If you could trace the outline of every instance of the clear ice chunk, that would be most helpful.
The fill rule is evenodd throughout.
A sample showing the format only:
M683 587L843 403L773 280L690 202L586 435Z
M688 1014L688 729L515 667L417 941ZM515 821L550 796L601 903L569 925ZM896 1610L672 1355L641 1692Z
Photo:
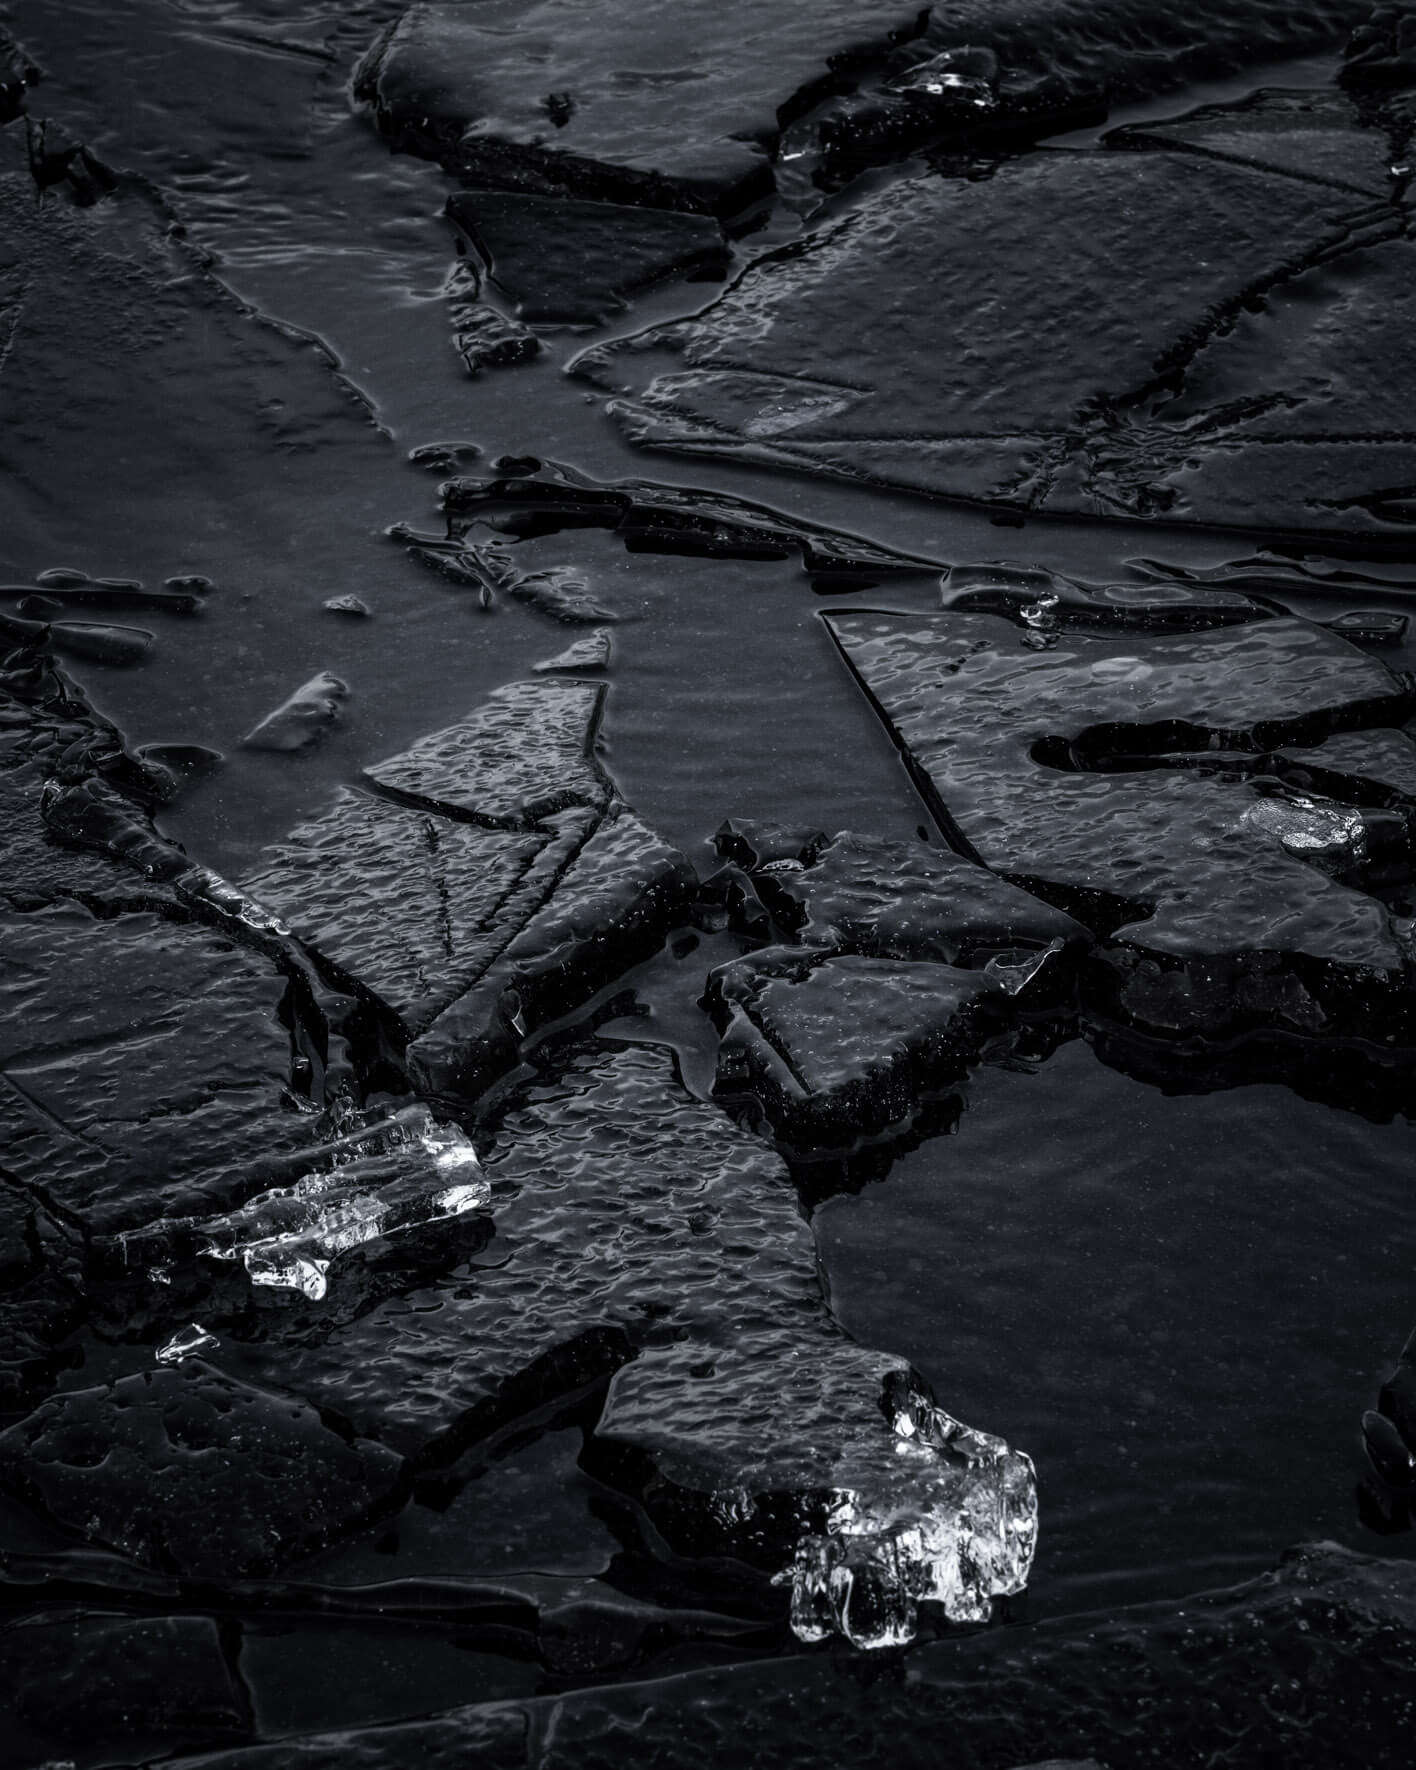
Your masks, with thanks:
M187 1358L213 1350L219 1345L218 1337L194 1322L173 1334L155 1353L156 1361L165 1364L177 1364Z
M1282 847L1295 856L1317 862L1348 863L1362 860L1366 850L1366 824L1360 812L1336 803L1304 797L1285 798L1269 797L1260 799L1243 814L1243 822L1277 838Z
M853 1538L810 1536L799 1547L792 1592L791 1627L801 1641L814 1644L839 1632L859 1648L872 1649L904 1645L913 1639L917 1628L917 1609L910 1585L906 1546L895 1536L884 1534Z
M791 1626L800 1640L813 1643L838 1632L858 1648L872 1649L905 1644L916 1635L919 1603L939 1603L949 1621L987 1622L995 1599L1024 1590L1036 1548L1039 1514L1032 1461L999 1438L963 1426L912 1388L891 1407L892 1448L883 1460L877 1447L858 1446L841 1461L843 1484L831 1494L824 1534L809 1534L799 1542L792 1570Z
M311 1300L319 1300L327 1294L330 1259L315 1251L321 1244L315 1240L306 1251L286 1240L255 1244L243 1252L243 1264L248 1277L253 1285L299 1292Z
M229 1214L200 1224L201 1252L212 1258L241 1261L253 1285L296 1291L315 1301L327 1294L329 1265L340 1255L376 1239L483 1209L490 1203L490 1189L472 1143L458 1127L439 1124L425 1113L406 1118L388 1149L359 1156L327 1172L307 1174L288 1186L270 1189Z

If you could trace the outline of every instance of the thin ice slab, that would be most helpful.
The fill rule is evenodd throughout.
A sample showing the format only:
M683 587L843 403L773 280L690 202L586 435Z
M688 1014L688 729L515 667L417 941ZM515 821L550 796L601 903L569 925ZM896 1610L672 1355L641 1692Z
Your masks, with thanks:
M1319 626L1288 617L1194 633L1151 634L1066 631L1039 636L1025 621L953 610L921 617L845 613L828 619L846 658L882 710L932 803L988 866L1061 902L1111 940L1122 1010L1161 1031L1272 1023L1305 1033L1360 1032L1404 1000L1405 945L1386 903L1369 889L1372 867L1411 871L1407 824L1389 789L1363 783L1393 773L1410 691L1382 662ZM1302 761L1341 737L1334 772L1318 791Z

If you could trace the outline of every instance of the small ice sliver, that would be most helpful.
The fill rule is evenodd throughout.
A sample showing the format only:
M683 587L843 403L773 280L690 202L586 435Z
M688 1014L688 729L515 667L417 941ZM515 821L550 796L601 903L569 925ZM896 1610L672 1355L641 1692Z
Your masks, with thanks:
M194 1322L176 1332L161 1346L156 1349L155 1358L160 1364L177 1364L188 1358L215 1349L219 1344L218 1338L199 1324Z
M917 1633L919 1603L937 1603L951 1622L989 1621L995 1599L1024 1590L1038 1541L1038 1512L1035 1473L1031 1459L996 1437L967 1428L916 1393L893 1415L894 1453L887 1466L873 1457L854 1457L860 1482L834 1490L828 1508L825 1533L803 1536L788 1574L791 1585L791 1628L802 1642L817 1642L839 1633L857 1647L874 1649L907 1644Z
M471 1141L458 1127L429 1123L419 1134L387 1150L356 1159L325 1173L307 1175L290 1185L265 1192L230 1214L201 1224L202 1252L210 1258L241 1261L253 1285L297 1292L314 1301L327 1295L329 1267L339 1255L383 1237L486 1209L492 1194Z

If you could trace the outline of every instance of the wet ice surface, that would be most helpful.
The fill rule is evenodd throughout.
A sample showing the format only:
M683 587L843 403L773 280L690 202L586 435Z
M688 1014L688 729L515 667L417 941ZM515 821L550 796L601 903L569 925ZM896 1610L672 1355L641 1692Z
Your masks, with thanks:
M1406 1762L1416 1370L1404 1201L1416 914L1411 640L1410 19L1343 0L1162 11L1140 4L765 7L634 5L39 4L10 0L0 36L0 1003L0 1729L25 1764L539 1762L785 1763L934 1762L945 1729L961 1764L1140 1763L1162 1738L1187 1762Z

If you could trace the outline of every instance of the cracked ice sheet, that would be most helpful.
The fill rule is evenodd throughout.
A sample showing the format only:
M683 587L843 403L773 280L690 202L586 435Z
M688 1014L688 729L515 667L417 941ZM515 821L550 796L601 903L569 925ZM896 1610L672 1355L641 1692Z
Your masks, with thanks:
M1148 0L954 0L933 8L930 24L918 46L923 58L942 48L987 45L1000 58L1005 94L1011 84L1026 103L1035 81L1046 82L1035 96L1053 107L1111 101L1168 90L1192 79L1270 62L1330 45L1367 14L1368 0L1308 0L1297 6L1282 0L1247 0L1240 5L1201 0L1175 11L1157 7Z
M767 253L702 313L585 353L577 371L613 394L608 408L631 441L672 451L723 455L921 491L1017 505L1112 510L1260 524L1269 519L1263 498L1243 512L1232 507L1245 481L1225 455L1229 503L1194 492L1182 506L1161 484L1150 423L1109 413L1183 366L1258 291L1283 283L1323 256L1397 229L1397 217L1364 195L1217 158L1157 150L1035 153L976 183L933 177L901 179L856 213L824 225L805 247ZM1410 421L1377 418L1352 493L1412 476L1404 433ZM1337 374L1350 356L1360 384L1367 356L1406 348L1376 308L1351 341L1331 327ZM1340 509L1290 508L1274 508L1282 524L1320 531L1380 532L1384 524L1355 501ZM681 367L644 379L635 364L642 351L677 354ZM1171 446L1178 467L1207 440L1182 430ZM1292 388L1280 386L1269 401L1280 437ZM923 302L900 292L928 288Z
M518 825L539 820L575 804L602 811L610 797L608 784L593 755L604 692L602 684L553 680L512 683L493 692L482 705L457 724L424 737L404 753L369 766L364 773L375 784L423 804L490 824Z
M374 103L380 124L391 137L489 182L499 174L616 200L730 212L770 184L768 149L775 141L783 108L853 54L914 33L924 7L873 0L820 0L807 10L787 0L621 0L618 4L577 0L495 0L478 5L413 5L360 71L358 91Z
M1175 147L1346 186L1379 200L1390 196L1393 186L1391 156L1385 131L1364 126L1355 102L1341 91L1262 89L1234 104L1201 106L1164 121L1120 128L1104 138L1105 145L1120 148Z
M593 815L578 808L558 815L558 831L509 831L459 822L342 787L329 808L271 849L241 887L283 919L309 948L377 996L412 1031L419 1031L480 976L522 921L540 905L556 876L582 842Z
M196 1358L177 1367L140 1372L94 1388L61 1392L0 1435L0 1484L66 1525L147 1565L210 1580L263 1572L326 1542L364 1517L398 1487L400 1459L380 1445L350 1440L331 1429L307 1403L247 1385ZM106 1447L101 1459L91 1453L95 1443Z
M951 611L924 617L848 614L828 617L838 641L942 807L986 863L1009 875L1086 895L1101 891L1131 906L1123 936L1129 944L1172 959L1251 950L1302 954L1358 976L1398 980L1404 964L1383 904L1300 859L1254 813L1263 803L1253 783L1201 778L1193 769L1134 768L1088 770L1045 763L1037 747L1053 741L1101 743L1106 758L1148 748L1146 732L1178 725L1201 750L1212 733L1258 751L1279 750L1288 736L1309 750L1324 728L1361 725L1377 728L1370 772L1389 775L1394 726L1405 715L1406 689L1384 665L1324 629L1295 619L1279 619L1195 635L1059 635L1051 648L1029 649L1029 630L999 617ZM1351 768L1359 734L1351 733L1340 755Z
M1172 514L1241 525L1257 516L1270 525L1401 537L1416 520L1416 247L1409 239L1376 243L1305 271L1269 293L1261 311L1238 314L1232 327L1209 341L1189 365L1179 397L1105 419L1082 446L1085 481L1060 478L1048 507L1087 510L1146 499Z
M236 1741L246 1737L245 1706L215 1618L190 1615L115 1617L36 1608L35 1612L17 1620L0 1641L0 1729L17 1765L64 1763L58 1752L101 1738L130 1759L179 1741L197 1749L213 1740Z
M111 557L143 558L156 535L172 536L172 509L180 507L182 546L188 558L209 547L231 561L232 536L270 528L272 509L279 507L283 548L307 545L313 558L330 551L329 512L362 476L386 472L387 448L364 407L337 378L322 347L282 332L239 302L173 228L171 211L134 181L90 208L77 208L53 192L40 203L23 158L24 130L16 126L0 136L0 454L8 484L5 543L8 555L44 557L56 534L102 534ZM200 371L200 398L190 395L195 365Z
M573 1061L562 1077L538 1084L507 1118L484 1167L493 1192L496 1234L487 1263L383 1305L313 1347L243 1348L249 1368L283 1372L298 1389L410 1449L492 1400L508 1380L592 1330L613 1327L631 1343L664 1314L720 1338L732 1321L753 1321L780 1333L786 1321L815 1358L835 1341L817 1298L811 1239L783 1165L765 1146L741 1133L724 1113L694 1101L677 1081L667 1051L600 1049Z
M0 1115L7 1168L23 1181L40 1185L62 1210L74 1213L92 1230L110 1231L158 1216L172 1187L221 1166L239 1166L304 1140L308 1123L282 1098L290 1076L290 1035L277 1018L287 983L269 964L203 928L185 927L142 912L102 920L76 904L63 904L0 922L0 1001L6 1033L0 1044Z
M1369 1558L1328 1542L1292 1550L1277 1569L1239 1586L1126 1609L1107 1619L1091 1613L1014 1631L1006 1652L987 1634L937 1641L915 1649L893 1677L833 1654L762 1658L656 1678L468 1707L390 1727L347 1729L171 1760L172 1770L459 1770L471 1765L508 1770L625 1770L626 1765L674 1765L677 1770L874 1770L885 1746L896 1770L937 1770L941 1762L1074 1770L1133 1761L1137 1743L1183 1730L1191 1763L1253 1763L1257 1728L1289 1762L1340 1770L1374 1770L1403 1763L1402 1719L1410 1693L1410 1638L1416 1622L1416 1571L1406 1560Z
M879 958L935 961L953 965L978 949L1038 946L1087 938L1083 929L1071 918L956 853L920 844L904 844L841 830L798 870L757 872L754 882L765 900L796 933L802 946L862 953Z
M659 948L670 926L686 917L697 880L688 861L618 803L556 876L551 896L538 908L527 902L522 912L533 910L477 984L450 1006L409 1049L410 1074L433 1093L454 1090L478 1094L498 1069L512 1065L517 1043L584 1002Z
M544 902L599 820L612 792L593 755L603 685L553 678L504 685L461 721L364 770L376 792L341 787L324 813L293 830L242 883L247 892L281 916L310 948L374 994L416 1034L476 981Z
M388 1301L312 1344L250 1343L233 1352L247 1375L274 1377L408 1450L472 1444L499 1420L619 1367L589 1453L606 1478L640 1491L670 1537L709 1530L732 1552L789 1562L802 1524L821 1534L875 1535L924 1523L953 1583L936 1591L923 1573L899 1598L936 1597L977 1618L993 1594L1017 1588L1032 1554L1026 1530L1003 1564L979 1552L975 1574L957 1566L966 1491L1005 1472L995 1459L977 1475L950 1454L895 1449L915 1432L908 1420L892 1429L881 1410L889 1391L900 1419L930 1405L900 1360L852 1344L833 1325L817 1284L814 1243L782 1163L720 1112L688 1097L665 1050L588 1048L556 1079L538 1084L507 1118L487 1166L497 1227L490 1260L455 1273L450 1282Z
M726 1021L715 1090L727 1094L749 1087L758 1095L777 1131L798 1146L851 1142L904 1118L925 1091L941 1091L961 1076L991 1028L988 999L1002 993L985 970L964 970L941 964L769 948L731 962L710 974L705 998Z
M448 201L448 215L468 236L487 263L489 277L514 305L517 317L531 325L598 324L625 310L630 296L651 285L680 277L721 281L728 265L728 249L720 227L711 218L676 212L496 190L474 190L454 194Z
M1203 0L1176 14L1138 0L970 0L943 8L872 5L869 0L822 0L807 10L789 0L534 0L530 3L416 4L372 50L356 82L392 142L439 159L472 183L499 182L669 207L709 207L725 214L768 187L780 129L841 83L830 78L899 44L892 65L926 60L949 46L985 46L998 54L1005 110L1055 116L1093 110L1105 100L1168 89L1190 77L1227 71L1327 44L1364 15L1366 0L1310 0L1302 7L1256 0L1240 8Z

